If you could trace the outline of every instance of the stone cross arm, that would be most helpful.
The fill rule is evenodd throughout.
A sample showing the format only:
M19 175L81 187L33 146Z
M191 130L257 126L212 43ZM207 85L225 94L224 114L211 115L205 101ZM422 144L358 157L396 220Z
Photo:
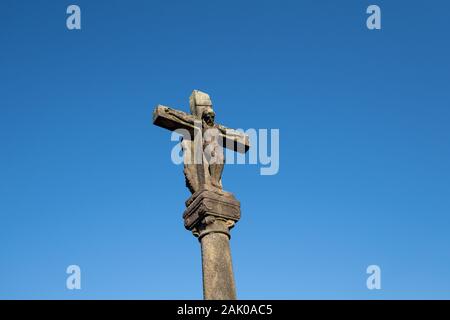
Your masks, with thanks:
M201 120L190 114L164 106L158 104L153 113L153 123L158 126L173 131L180 129L186 130L190 133L190 137L194 137L194 133L196 128L196 124L201 127ZM248 151L250 147L249 138L246 134L233 129L228 128L219 124L218 123L217 128L222 139L221 140L222 146L234 151L241 153L244 153Z

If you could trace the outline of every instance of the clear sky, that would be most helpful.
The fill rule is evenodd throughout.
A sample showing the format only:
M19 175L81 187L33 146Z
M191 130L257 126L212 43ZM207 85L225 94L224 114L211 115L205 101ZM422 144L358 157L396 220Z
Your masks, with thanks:
M230 127L280 129L280 171L274 176L260 176L260 165L227 165L223 180L225 189L233 192L242 203L242 218L233 231L231 245L239 299L370 298L450 298L450 85L449 2L361 0L255 1L170 1L166 0L50 1L2 0L0 13L0 298L77 298L202 299L200 248L198 242L183 226L184 201L189 197L181 167L173 164L169 155L174 145L169 132L151 124L153 107L159 103L188 111L189 94L196 88L211 94L218 121ZM73 3L82 7L82 30L69 31L66 27L66 7ZM66 267L74 263L82 267L82 290L66 290ZM366 9L372 3L382 7L382 30L369 31L366 27ZM366 289L366 266L378 264L382 271L382 290Z

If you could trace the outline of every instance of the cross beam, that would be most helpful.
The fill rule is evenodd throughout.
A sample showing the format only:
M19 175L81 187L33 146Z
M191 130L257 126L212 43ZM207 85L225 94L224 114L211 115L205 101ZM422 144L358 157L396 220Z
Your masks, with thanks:
M201 123L201 120L195 118L193 115L161 105L158 105L153 112L153 124L171 131L175 131L179 129L187 130L193 139L195 130L198 126L196 126L196 121ZM228 128L219 124L217 126L221 139L220 139L222 146L236 152L245 153L249 150L250 146L248 135L233 129Z

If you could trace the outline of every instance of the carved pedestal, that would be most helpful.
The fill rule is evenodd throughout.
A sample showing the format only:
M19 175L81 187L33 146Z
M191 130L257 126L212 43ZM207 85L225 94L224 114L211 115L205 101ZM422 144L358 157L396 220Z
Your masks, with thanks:
M230 236L230 230L240 218L240 202L236 200L232 194L218 190L203 189L195 193L186 202L186 210L183 215L185 228L193 232L194 236L198 237L201 244L202 254L203 285L204 295L204 299L213 300L223 300L236 299L236 293L229 242Z

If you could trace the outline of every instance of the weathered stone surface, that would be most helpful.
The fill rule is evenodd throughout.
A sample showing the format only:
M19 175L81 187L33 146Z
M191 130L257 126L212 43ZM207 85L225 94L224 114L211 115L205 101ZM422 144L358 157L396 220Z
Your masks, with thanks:
M190 98L190 108L191 114L200 119L201 119L204 112L212 110L212 102L209 95L205 93L198 90L194 90L191 95Z
M207 189L203 189L193 194L186 202L187 209L185 211L183 215L185 226L188 230L192 230L195 232L196 225L207 216L213 216L222 219L237 222L240 218L240 203L232 194L221 190L216 190L212 188Z
M222 190L222 183L221 179L224 166L224 162L223 147L237 152L244 153L248 151L250 146L249 141L249 137L245 134L216 123L215 122L215 115L209 95L198 90L194 90L190 98L190 105L191 115L181 111L170 108L166 106L158 105L153 112L153 123L158 126L174 131L178 129L182 129L186 131L183 138L182 146L184 155L184 172L186 179L186 185L193 194L205 186L211 186Z
M162 127L171 131L174 131L178 129L183 129L189 131L190 135L189 138L194 136L195 122L196 118L193 116L178 110L173 109L162 105L158 105L153 112L153 123L158 126Z
M193 194L186 202L186 209L183 215L185 227L193 233L201 242L202 256L204 299L236 299L236 293L229 242L230 238L230 230L240 218L240 203L232 194L223 190L221 180L224 164L223 147L228 148L234 151L242 153L247 152L250 146L248 135L215 123L215 115L209 95L195 89L190 98L190 114L161 105L156 106L153 115L153 124L174 131L178 129L184 129L182 145L184 157L184 172L186 179L186 185Z
M232 300L236 299L236 291L232 265L231 255L228 235L220 232L209 232L200 238L202 253L202 262L203 284L204 299L211 300ZM226 222L221 220L215 220L206 227L206 231L208 228L215 229L228 229Z
M232 194L221 190L206 189L195 193L193 196L186 201L187 208L183 216L186 228L192 231L194 235L198 237L201 243L202 253L203 278L204 298L217 300L226 299L236 299L236 293L229 242L230 236L230 230L240 218L240 203L236 200Z

